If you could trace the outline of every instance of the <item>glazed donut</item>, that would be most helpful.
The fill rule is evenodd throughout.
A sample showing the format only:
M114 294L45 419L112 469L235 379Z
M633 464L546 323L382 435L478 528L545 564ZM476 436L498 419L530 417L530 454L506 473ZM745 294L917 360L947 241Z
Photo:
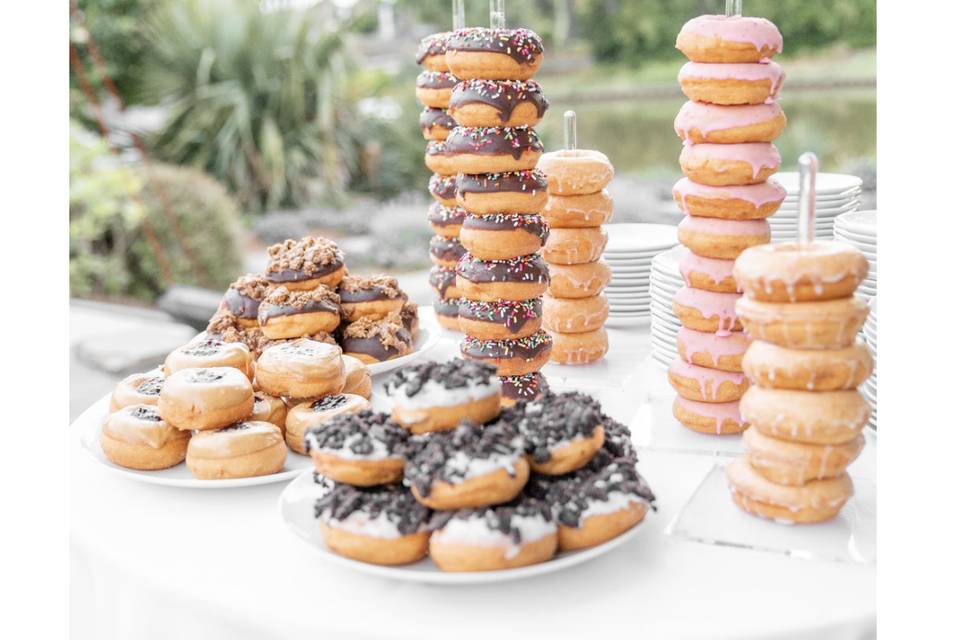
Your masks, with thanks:
M599 260L607 243L608 237L606 229L599 227L593 228L564 228L552 229L544 245L542 253L546 261L552 264L568 265L589 263Z
M754 340L761 340L794 349L843 349L853 344L858 333L869 313L869 307L865 301L855 296L840 299L816 302L781 303L761 302L745 296L736 302L736 312L747 334Z
M542 325L543 313L542 301L538 297L533 299L516 301L502 300L494 302L484 301L461 300L459 304L459 331L483 340L496 340L527 337L539 331Z
M299 339L294 341L274 345L264 349L257 363L257 381L260 388L271 395L297 399L315 398L329 394L338 393L343 389L345 382L344 367L339 346L308 339Z
M420 126L424 139L430 141L443 142L448 136L450 131L456 126L456 122L447 113L445 109L436 109L427 107L422 110L419 117Z
M305 441L305 435L309 430L323 426L329 421L340 415L356 413L370 409L370 404L368 400L358 395L343 393L339 393L312 400L299 402L290 408L287 414L285 424L285 440L290 449L300 454L307 454L308 450Z
M776 146L767 142L754 142L734 144L717 144L709 143L684 145L679 160L684 175L697 183L720 187L756 184L765 181L779 169L781 158Z
M551 229L556 228L569 228L598 227L610 221L613 215L613 201L606 188L594 193L578 195L550 195L541 213Z
M713 15L702 15L685 22L677 38L676 47L690 60L703 63L757 63L766 62L776 54L782 52L783 39L777 27L767 19L760 17Z
M470 174L502 173L534 169L543 151L543 146L535 130L527 126L470 128L459 126L452 130L444 143L451 167L454 172Z
M181 430L209 430L218 429L247 418L252 414L254 395L250 380L240 371L231 367L183 368L164 379L158 403L158 410L164 421Z
M382 274L368 277L348 275L344 277L338 288L342 316L347 322L352 322L364 317L376 320L393 313L401 311L407 299L405 294L400 290L398 282L396 278Z
M433 306L436 318L441 327L451 331L459 331L459 298L449 299L438 298L434 300Z
M515 406L519 401L529 402L538 398L549 389L548 380L538 371L520 376L509 376L501 378L501 406L506 407Z
M544 49L541 38L535 33L527 29L492 29L475 27L456 31L450 34L446 43L446 65L456 77L463 79L516 80L527 80L537 72L542 62Z
M847 243L832 241L819 241L808 243L778 243L752 248L737 259L734 274L743 290L754 299L769 302L804 302L845 298L852 295L868 273L869 264L863 253Z
M269 259L265 275L266 279L275 284L282 284L289 290L313 290L321 284L335 289L346 272L343 254L333 241L320 237L306 237L299 240L288 239L282 243L273 245L267 249Z
M190 433L175 428L163 420L159 414L156 406L144 404L135 404L126 406L110 414L102 426L99 440L102 451L108 460L120 466L142 470L154 470L167 468L177 465L185 459Z
M266 422L244 421L219 429L196 432L190 439L186 456L186 465L195 478L207 480L250 477L274 474L283 469L286 460L287 450L280 430L276 425Z
M752 426L744 432L742 441L744 446L747 460L756 472L768 480L777 484L800 486L810 481L841 476L849 465L857 458L865 443L865 437L861 434L849 442L837 445L815 445L785 441L767 436Z
M679 180L673 187L673 196L682 211L688 215L693 216L734 220L746 220L765 219L776 213L786 196L786 190L774 180L770 180L752 185L717 187L699 184L685 177Z
M678 227L678 240L696 254L702 257L731 260L735 259L745 250L756 245L769 243L772 229L766 220L728 220L724 219L695 217L687 215L683 218Z
M736 373L743 373L742 360L750 345L750 340L741 332L735 332L723 335L692 330L686 327L680 327L676 337L678 355L684 361L691 364L727 372Z
M443 363L429 362L419 363L394 371L384 384L385 395L392 400L392 417L398 424L416 434L449 430L454 428L464 420L480 424L496 418L500 411L500 384L494 367L485 363L454 359Z
M461 296L467 299L485 301L512 300L523 300L535 298L542 295L547 289L550 281L549 268L539 254L528 255L506 260L480 260L467 253L458 262L456 268L456 287Z
M440 32L423 38L420 42L416 56L416 63L428 71L441 72L445 72L449 71L445 58L447 40L451 34L450 32Z
M608 336L605 328L601 326L594 330L576 333L562 333L549 331L554 344L551 353L550 360L563 365L579 365L588 364L599 360L605 356L609 348Z
M236 317L238 325L242 327L258 327L257 314L260 303L270 292L274 285L262 275L256 274L246 274L230 284L221 301L220 308L232 314Z
M365 410L358 412L341 413L318 425L309 428L304 436L305 450L311 457L318 472L334 481L365 487L399 482L403 478L404 454L408 432L391 420L388 414ZM328 396L338 398L345 396Z
M827 391L812 393L805 391L774 389L752 386L741 399L740 408L744 420L766 435L779 439L812 444L830 445L848 442L858 436L869 419L871 412L870 406L860 393L854 390Z
M435 141L431 140L427 144L424 158L424 162L427 168L436 174L447 176L456 174L457 170L453 162L453 156L447 149L446 141ZM448 139L453 130L451 130L447 136Z
M475 174L458 174L456 181L456 202L468 211L477 215L499 213L525 213L541 211L547 199L547 179L539 170L524 170L497 173Z
M541 330L531 335L523 338L495 340L484 340L468 335L460 342L460 353L465 358L479 360L495 365L499 376L517 376L538 371L548 362L552 346L553 340L545 331Z
M443 209L451 209L457 206L457 175L442 175L434 173L430 177L428 185L428 190L436 202L431 204L428 216L433 216L436 208L441 204ZM440 234L443 235L451 235L449 234Z
M157 405L164 380L164 376L161 370L157 368L149 372L132 374L119 382L112 393L109 409L111 413L128 406L144 404L149 405Z
M754 105L720 106L701 102L689 101L683 105L674 121L674 128L677 134L685 144L713 143L728 144L759 142L772 142L778 138L786 126L786 117L780 105L776 102Z
M358 395L369 400L372 393L372 380L370 372L365 363L355 357L348 355L342 355L344 365L345 379L345 384L342 393Z
M467 215L463 222L459 239L464 249L478 259L487 260L502 260L537 253L548 239L549 230L540 214L496 214L485 215Z
M430 526L435 529L430 539L429 550L431 559L442 571L488 571L508 569L545 562L553 557L558 545L557 527L549 507L545 502L526 496L508 504L476 509L434 512Z
M548 294L543 297L543 325L553 333L582 333L596 331L602 327L609 314L609 306L606 295L601 293L592 297L572 299L556 298Z
M746 429L748 425L745 419L741 417L739 403L736 401L725 403L700 402L677 396L673 402L672 411L673 415L684 427L700 433L715 435L739 434Z
M447 109L453 88L459 81L447 71L435 71L425 70L416 77L416 97L424 107L438 109Z
M574 265L568 265L550 264L550 282L548 290L551 295L558 298L587 298L598 295L609 284L611 277L611 271L609 265L601 260L596 262Z
M678 80L685 96L694 101L723 105L763 104L778 99L785 76L782 68L775 61L764 64L707 64L688 62L680 70Z
M800 350L790 349L759 340L751 346L743 360L743 370L754 384L764 387L813 391L854 390L869 377L873 370L873 359L866 344L859 340L848 347L836 350Z
M734 261L715 258L708 258L697 255L691 251L686 250L679 262L681 276L688 287L719 293L740 293L738 285L733 275Z
M193 341L174 350L166 357L162 369L165 376L169 376L180 369L191 368L218 367L223 366L236 368L252 380L254 373L254 361L247 346L240 342L228 343L216 338L208 338L201 341Z
M403 319L397 314L392 314L379 320L362 318L347 325L342 331L341 342L344 353L355 357L368 365L404 356L413 351L413 336L403 323Z
M514 127L523 125L536 126L542 118L549 105L539 84L532 80L486 80L478 78L459 82L453 89L449 99L448 113L463 127Z
M446 300L452 300L453 304L456 304L461 295L456 285L457 281L456 269L448 268L434 265L430 270L429 275L429 284L441 299Z
M287 406L281 398L275 397L267 394L261 391L255 391L253 410L249 420L259 422L268 422L277 426L284 434L287 412Z
M452 268L456 267L457 262L466 252L466 250L460 241L458 237L447 237L436 235L431 238L429 245L430 257L435 265L447 268Z
M739 400L749 386L749 380L741 373L718 370L691 364L679 358L673 361L669 368L668 376L669 382L681 397L694 401L712 403L727 403Z
M548 177L548 190L551 195L582 195L600 192L614 178L614 169L607 156L599 151L583 149L564 149L543 154L536 166Z
M683 326L696 331L715 333L724 337L730 333L744 330L737 315L736 306L740 296L736 294L711 292L683 286L675 295L673 301L673 311Z
M744 511L752 515L773 520L779 523L813 523L826 521L836 516L853 492L853 485L849 475L845 472L838 477L811 481L799 486L784 485L772 482L760 474L747 460L746 456L740 456L726 466L725 473L732 499Z
M339 327L341 314L340 297L334 290L324 285L319 285L314 289L307 291L289 290L284 286L277 287L262 302L258 311L258 318L263 335L269 339L298 338L305 335L323 332L328 333Z
M590 396L577 392L555 393L549 390L536 400L525 404L519 412L507 418L516 420L518 428L526 441L526 449L532 467L535 472L546 475L562 475L576 470L586 465L604 444L603 416L599 403Z

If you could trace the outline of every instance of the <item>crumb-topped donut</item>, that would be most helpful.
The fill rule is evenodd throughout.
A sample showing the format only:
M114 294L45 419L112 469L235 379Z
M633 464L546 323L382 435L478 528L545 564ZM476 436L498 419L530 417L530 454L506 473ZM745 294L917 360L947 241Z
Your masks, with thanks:
M481 339L493 339L522 338L537 332L541 327L543 314L542 300L538 298L517 301L503 300L494 302L486 301L461 300L459 306L459 328L465 334Z
M425 70L416 77L416 97L426 108L446 109L450 101L452 90L459 80L447 71L435 71Z
M177 465L185 459L190 433L176 428L164 421L157 410L156 406L144 404L134 404L122 408L110 414L102 426L99 441L104 455L113 463L124 467L143 470L152 470L168 468Z
M735 401L723 403L703 402L688 399L678 395L675 399L672 408L673 415L683 426L700 433L718 435L738 434L745 430L748 425L746 419L741 416L739 402Z
M424 163L429 170L437 174L446 176L457 174L457 169L453 162L452 155L449 151L446 145L446 140L442 141L431 140L427 143L424 158Z
M684 143L713 143L728 144L758 142L773 142L783 131L787 122L786 117L779 103L775 102L752 105L722 106L688 100L681 108L674 122L674 129Z
M605 261L599 261L574 265L568 265L550 264L550 276L549 293L558 298L587 298L598 295L609 284L612 274L610 267Z
M397 314L391 314L381 319L375 320L365 317L346 325L341 334L341 343L344 353L357 358L366 364L373 364L406 355L412 351L413 338L411 332L404 326L403 319Z
M534 372L542 368L548 362L553 343L551 336L542 329L526 337L495 340L485 340L467 335L460 344L460 352L465 358L483 361L495 365L499 376L515 376Z
M602 255L608 240L608 234L606 229L601 226L591 228L562 228L552 229L545 242L542 253L545 259L552 264L568 265L589 263L599 260Z
M258 325L254 327L248 327L241 325L238 318L228 311L221 308L214 315L209 322L201 339L212 338L217 338L226 342L243 342L255 358L259 357L263 343L266 339L263 335Z
M690 100L721 105L763 104L778 99L785 76L783 69L775 61L764 64L739 63L727 64L708 64L688 62L679 70L678 79L683 92Z
M402 309L407 299L405 294L400 289L397 279L391 276L381 274L372 276L360 276L346 275L338 287L342 317L350 323L364 317L379 319Z
M257 363L257 381L260 388L271 395L292 398L314 398L341 391L345 383L344 367L339 346L308 339L299 339L294 341L277 344L264 349Z
M344 365L345 381L343 393L350 394L354 394L369 399L372 393L372 381L370 372L366 364L357 358L349 355L343 355L342 358Z
M517 425L525 439L533 470L544 475L562 475L585 466L604 443L603 415L599 403L591 397L578 392L555 393L550 391L537 400L526 404L517 414Z
M604 357L609 349L609 340L607 332L603 325L595 329L576 333L563 333L548 329L548 332L553 340L553 345L550 356L550 360L559 364L568 365L583 365L592 363Z
M741 293L740 289L733 275L734 261L725 259L703 257L687 249L680 258L679 265L680 274L688 287L719 293Z
M742 332L734 332L722 335L710 332L695 331L685 327L680 327L676 338L678 355L683 360L691 364L727 372L739 373L743 372L742 363L744 356L751 344L749 338Z
M496 417L500 410L500 383L494 367L485 363L458 359L453 359L446 362L424 362L405 367L393 372L386 382L384 390L393 403L391 416L402 426L417 434L454 429L463 419L482 424Z
M311 429L318 428L327 422L339 416L364 411L370 408L370 402L361 396L347 393L339 393L331 395L326 395L320 398L299 403L292 407L287 413L285 425L285 438L288 446L294 451L301 454L307 454L307 447L304 439L306 432Z
M547 240L549 230L542 217L537 213L522 214L514 214L494 213L496 214L469 215L464 219L459 238L464 249L476 258L483 260L502 260L537 253Z
M446 65L455 76L462 79L517 80L527 80L537 72L542 62L544 49L542 40L535 32L523 28L511 29L474 28L459 29L449 34L446 40Z
M736 308L740 295L733 293L719 293L686 287L678 290L673 299L673 311L683 326L696 331L715 333L719 335L727 335L731 332L743 330Z
M869 263L861 251L846 243L833 241L818 241L809 243L778 243L752 248L739 257L734 268L734 275L746 294L757 300L772 302L803 302L841 298L851 296L868 273Z
M858 340L849 346L841 349L813 349L807 350L791 349L767 342L757 341L751 345L743 359L743 370L754 384L764 387L813 391L849 390L858 388L872 373L874 364L869 348L863 341Z
M391 419L388 414L364 410L360 412L342 413L309 429L304 436L305 448L313 460L317 471L332 480L357 486L371 486L398 482L403 478L404 454L408 433Z
M236 317L239 325L245 327L254 327L258 325L257 314L260 303L270 292L275 285L262 275L258 274L247 274L239 278L229 285L220 303L220 308L230 312Z
M441 32L427 36L422 39L419 44L415 60L417 64L429 71L440 72L445 72L449 70L445 58L447 42L451 32Z
M399 311L392 312L390 317L399 317L400 321L410 334L413 341L416 341L419 334L419 307L414 303L406 301Z
M547 176L549 186L548 190L551 195L580 195L596 193L602 190L614 178L614 169L607 156L600 151L583 149L564 149L543 154L536 166Z
M127 406L143 404L150 405L157 405L164 379L163 372L159 368L148 372L132 374L126 377L117 384L111 396L110 411L113 412Z
M258 319L264 336L269 339L298 338L305 335L321 332L331 332L339 326L341 312L339 295L332 289L324 285L319 285L311 290L289 290L284 286L279 286L270 293L261 304L258 311Z
M755 63L766 62L776 54L782 52L783 38L775 24L765 18L736 15L701 15L686 22L677 37L676 46L689 60L702 63Z
M699 184L685 177L679 180L673 187L673 197L682 211L691 216L737 220L765 219L776 213L786 196L786 191L780 184L773 180L750 185L717 187Z
M218 429L247 418L252 414L254 400L254 392L250 381L245 374L232 367L184 368L164 379L158 403L159 413L166 422L181 430L205 430Z
M253 358L247 346L240 342L227 342L214 337L208 337L200 340L194 340L172 351L166 358L162 367L164 375L168 376L179 370L186 368L195 368L225 366L236 368L249 378L253 379L254 371Z
M725 403L739 400L748 388L749 382L743 373L718 370L693 364L678 358L673 361L669 368L668 378L671 385L681 396L687 399L702 402Z
M679 158L681 168L685 176L698 183L719 187L756 184L764 182L779 169L781 157L776 146L768 142L753 142L749 143L727 144L704 143L684 145Z
M512 127L523 125L534 126L542 119L549 104L539 84L532 80L487 80L480 78L458 82L449 96L448 113L463 127L493 127L497 126Z
M285 402L280 398L269 395L262 391L255 391L253 411L249 420L254 421L267 422L274 424L280 428L282 433L285 431L285 423L288 410Z
M848 442L858 436L869 419L871 412L870 406L861 394L856 390L825 391L812 393L806 391L766 388L752 385L741 399L740 408L744 420L764 434L778 439L822 445L834 445Z
M550 279L550 272L546 262L537 254L502 260L481 260L467 253L456 264L456 286L461 296L467 299L487 301L532 299L542 295L547 289Z
M553 333L581 333L594 331L602 327L609 314L609 305L606 295L602 293L592 297L571 299L557 298L548 294L543 297L543 322L545 327Z
M518 376L509 376L501 377L501 404L505 407L511 407L522 401L529 402L540 398L549 388L546 378L537 370L531 373Z
M404 484L410 486L414 497L421 503L431 508L445 510L481 507L510 501L519 494L529 477L529 466L524 456L524 439L509 423L499 422L483 427L467 422L451 431L415 437L410 441L410 449L404 471Z
M448 237L439 235L435 235L431 239L429 243L430 258L435 265L447 268L454 268L461 257L467 253L466 249L460 241L459 237Z
M543 145L534 129L526 126L510 127L480 127L474 128L459 126L451 131L444 145L454 172L473 174L508 172L534 169L543 152Z
M451 207L445 206L438 202L433 202L428 209L428 222L432 230L437 236L449 238L458 238L461 230L464 219L467 217L467 212L462 208L455 205Z
M747 334L754 339L773 343L784 347L798 349L843 349L852 344L869 313L869 307L865 301L855 296L826 301L786 303L762 302L743 295L736 303L735 310Z
M344 257L335 242L321 237L306 237L299 240L288 239L282 243L272 245L267 251L269 258L265 276L270 282L283 285L289 290L311 290L322 284L334 289L345 274Z
M442 142L448 137L449 133L458 124L447 113L445 109L438 109L427 107L421 111L419 118L419 123L424 139L430 141Z
M770 437L752 426L744 432L742 440L747 458L758 474L777 484L798 486L810 481L841 476L849 465L856 459L864 446L865 440L862 434L848 442L835 445L815 445L792 442Z
M431 176L428 183L428 190L436 202L432 204L429 211L432 213L437 203L441 205L445 208L451 208L456 206L457 202L457 181L458 177L455 175L442 175L434 173Z
M276 425L266 422L244 421L216 430L199 431L192 436L187 449L186 464L195 478L203 479L241 478L274 474L281 470L286 460L287 450L280 430Z
M609 222L613 215L613 200L606 188L594 193L575 195L550 195L541 213L551 228L572 228L597 227Z
M547 199L547 179L539 170L524 170L496 173L470 174L458 174L457 179L456 197L458 203L468 211L475 214L516 213L536 212L542 209Z

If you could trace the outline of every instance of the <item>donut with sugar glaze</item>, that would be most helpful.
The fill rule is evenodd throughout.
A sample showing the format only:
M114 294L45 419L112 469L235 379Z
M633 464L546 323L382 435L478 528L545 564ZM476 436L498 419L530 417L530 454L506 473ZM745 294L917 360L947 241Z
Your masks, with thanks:
M785 441L767 436L752 426L744 432L742 440L747 458L754 470L767 479L777 484L798 486L810 481L841 476L849 465L856 459L865 444L865 440L862 434L849 442L837 445L815 445Z
M601 326L595 330L577 333L563 333L548 331L553 339L553 346L550 356L550 361L565 365L582 365L592 363L604 357L609 349L609 341L606 329Z
M779 303L759 301L743 295L736 303L735 311L746 333L754 340L761 340L792 349L842 349L852 344L869 313L869 307L865 301L855 296L839 299L813 302Z
M766 388L752 385L741 399L740 408L744 419L764 434L777 439L811 444L828 445L842 444L854 439L860 434L871 414L870 406L860 393L854 390L825 391L813 393L804 391Z
M609 314L609 306L607 297L601 293L593 297L572 299L556 298L548 294L543 297L543 325L553 333L575 333L592 332L602 327Z
M776 243L749 249L737 258L734 274L739 284L749 296L757 300L771 302L806 302L844 298L852 295L868 273L869 264L863 253L847 243L832 241L818 241L809 243Z
M578 195L549 195L541 213L552 229L561 228L597 227L609 222L613 215L613 200L606 188L594 193Z
M757 341L752 344L743 359L743 369L752 382L762 387L811 391L854 390L869 377L873 370L874 362L867 345L858 339L852 346L835 350L801 350L782 347L769 342Z
M610 267L604 260L574 265L568 265L550 264L550 278L549 293L558 298L586 298L597 295L609 284L612 274Z
M589 263L599 260L608 241L608 234L606 229L601 226L591 228L562 228L552 229L543 247L542 254L545 260L552 264L569 265Z
M543 154L537 166L547 177L549 186L548 190L551 195L562 195L567 196L597 193L607 186L614 177L614 169L608 157L600 151L584 149L564 149Z

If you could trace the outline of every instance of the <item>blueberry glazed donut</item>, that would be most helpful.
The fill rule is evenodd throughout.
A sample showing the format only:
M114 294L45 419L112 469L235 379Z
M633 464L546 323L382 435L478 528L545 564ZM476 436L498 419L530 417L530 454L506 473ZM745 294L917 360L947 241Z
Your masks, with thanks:
M543 145L534 129L526 126L510 127L487 127L471 128L459 126L452 130L444 144L452 172L474 174L509 172L534 169L543 152Z
M677 38L676 46L689 60L701 63L756 63L767 62L776 54L782 52L783 39L777 27L767 19L760 17L714 15L701 15L690 20L684 24Z
M428 190L435 201L444 207L451 208L457 205L457 175L448 175L432 174L428 183ZM431 213L433 210L433 206L431 206Z
M344 258L342 253L334 242L325 238L315 237L306 237L299 240L289 239L282 243L276 244L268 248L269 261L265 273L266 279L275 284L283 285L289 290L313 290L320 284L335 288L345 274Z
M283 286L278 287L263 300L258 311L258 319L264 336L269 339L298 338L305 335L323 332L328 333L339 327L341 317L340 296L332 289L324 285L319 285L311 290L289 290Z
M717 187L699 184L685 177L679 180L673 187L673 196L682 211L691 216L737 220L746 220L765 219L776 213L786 196L786 190L773 179L753 185Z
M316 398L326 395L340 392L345 384L345 372L340 347L323 342L307 339L299 339L294 341L277 344L264 349L257 363L257 382L260 389L274 396L298 399Z
M226 342L216 338L209 337L205 339L191 342L176 349L168 355L162 367L164 375L168 376L184 368L194 368L224 366L236 368L249 378L253 379L254 371L253 358L247 346L240 342Z
M307 454L307 446L305 442L305 435L309 430L321 428L328 422L343 415L356 413L368 410L370 406L369 401L358 395L343 393L324 396L315 400L310 400L295 405L287 413L285 424L285 439L290 449L300 454Z
M449 207L434 201L428 209L428 222L432 230L436 236L448 238L458 238L462 227L463 222L468 213L462 208L456 205Z
M249 417L253 411L254 394L251 382L243 373L233 367L210 367L181 369L164 380L158 403L158 410L164 421L181 430L211 430L221 428Z
M349 275L344 277L339 286L340 305L342 317L348 322L352 322L364 317L377 320L402 310L407 299L405 294L400 290L398 282L393 276L379 275L367 277Z
M457 202L471 213L479 215L488 214L502 214L536 212L542 209L548 198L546 177L539 170L525 170L496 173L472 174L458 174L457 179Z
M186 465L197 479L216 479L239 478L268 475L279 472L285 464L287 451L282 434L276 425L266 422L244 421L216 430L199 431L190 438L186 456Z
M549 388L546 378L537 370L532 373L516 376L501 377L501 406L506 407L511 407L522 401L529 402L540 398Z
M516 256L533 254L539 251L548 238L549 230L542 217L537 213L523 214L497 214L469 215L463 221L459 239L464 249L476 258L483 260L506 260Z
M308 430L304 438L306 451L311 457L318 472L337 482L358 486L372 486L399 482L403 477L404 453L408 432L391 420L388 414L364 410L360 412L342 413Z
M499 376L515 376L527 374L541 369L549 359L553 344L553 339L547 332L540 330L526 337L495 340L484 340L471 336L466 336L460 344L460 352L464 358L483 361L495 365Z
M546 475L560 475L574 471L586 465L604 444L603 414L597 401L587 395L576 392L555 393L550 391L537 400L526 404L518 413L510 418L516 419L520 431L526 441L526 449L531 461L531 467L535 472Z
M456 268L456 286L461 296L471 300L491 301L506 300L525 300L540 296L547 290L550 280L550 272L546 262L537 254L502 260L481 260L467 253L458 262Z
M366 364L374 364L407 355L412 351L413 337L403 322L403 318L398 314L392 314L378 320L362 318L347 325L341 332L341 343L344 354L353 356Z
M681 69L677 77L682 91L690 100L720 105L736 105L768 103L778 99L785 75L781 66L772 61L765 64L740 63L724 64L706 64L688 61Z
M431 71L427 70L420 73L416 79L416 96L422 105L428 108L439 109L446 109L450 100L452 90L459 80L447 71Z
M248 274L239 278L228 287L220 303L220 308L233 314L237 319L238 325L244 327L258 327L257 314L260 303L270 292L274 285L262 275Z
M519 301L503 300L494 302L463 300L459 301L459 330L467 335L482 339L494 340L527 337L537 332L541 328L543 312L540 298Z
M429 141L442 142L448 137L450 131L456 126L456 122L448 115L445 109L438 109L427 107L421 111L419 118L419 123L424 139Z
M112 393L110 403L110 413L114 412L124 407L142 404L157 405L164 380L163 372L158 368L149 372L132 374L119 382Z
M542 40L535 32L523 28L511 29L466 28L450 33L446 40L446 66L457 78L468 79L479 78L493 80L527 80L535 74L542 63L544 49Z
M100 440L101 449L108 460L120 466L142 470L154 470L167 468L177 465L185 459L190 433L177 429L164 421L157 410L156 406L144 404L137 404L124 407L110 414L101 429Z
M473 79L459 82L452 90L449 100L448 113L463 127L496 127L536 126L543 117L549 105L539 84L532 80L495 80Z

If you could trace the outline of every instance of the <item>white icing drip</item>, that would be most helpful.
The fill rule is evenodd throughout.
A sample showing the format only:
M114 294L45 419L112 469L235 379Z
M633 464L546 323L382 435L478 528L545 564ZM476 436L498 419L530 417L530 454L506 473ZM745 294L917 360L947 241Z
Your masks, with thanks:
M328 526L346 531L350 533L372 537L388 539L395 539L402 536L396 525L388 519L386 512L382 512L375 518L371 518L368 514L361 511L355 511L342 520L325 517L324 521Z
M595 515L602 515L612 513L626 508L632 504L641 504L647 502L635 495L617 491L609 494L605 500L590 500L586 509L581 514L581 522L585 519Z
M482 514L478 515L464 519L460 518L453 518L441 529L433 534L437 542L489 547L504 547L506 559L515 558L523 545L539 540L556 532L556 524L536 516L514 516L510 524L520 532L520 544L514 543L511 536L492 529L488 526Z

